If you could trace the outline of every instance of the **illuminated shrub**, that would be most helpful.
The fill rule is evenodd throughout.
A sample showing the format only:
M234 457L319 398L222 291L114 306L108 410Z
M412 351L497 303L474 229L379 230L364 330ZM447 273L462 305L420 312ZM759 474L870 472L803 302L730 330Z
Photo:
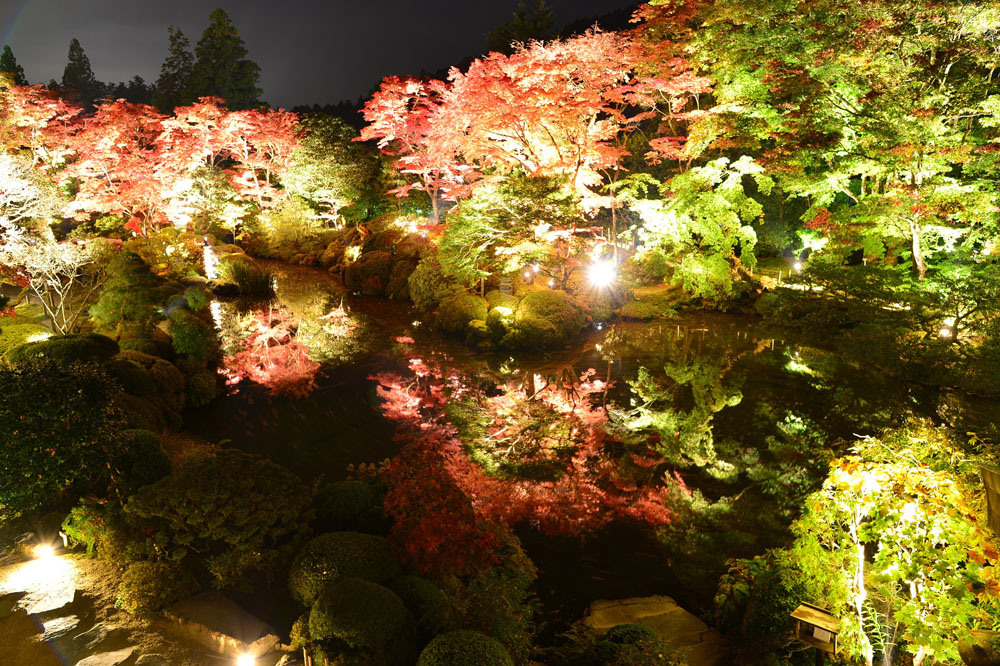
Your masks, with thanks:
M544 290L530 293L522 299L513 318L510 331L501 342L504 346L512 348L528 348L557 346L565 343L582 329L586 320L586 305L562 291L552 290Z
M173 312L170 317L171 322L170 331L173 347L176 353L197 360L206 361L215 349L215 336L212 327L200 317L186 310L178 309Z
M54 336L45 340L30 342L10 350L6 356L9 363L18 364L33 360L43 359L66 365L76 362L99 362L108 360L118 353L119 347L115 341L103 335L92 333L61 336Z
M427 254L420 261L408 280L410 298L418 309L427 311L435 308L442 299L449 294L458 291L456 287L447 281L443 274L436 254Z
M105 516L105 507L100 504L83 499L77 506L73 508L64 520L61 526L62 531L66 534L71 545L84 545L89 556L93 554L107 527L107 522Z
M519 298L512 294L505 294L498 290L491 290L486 293L485 297L491 310L500 307L508 308L512 312L516 310L519 303Z
M359 578L380 583L389 581L400 573L400 566L393 556L388 543L384 537L354 532L334 532L317 536L305 546L294 560L289 575L289 587L293 597L305 605L311 605L329 584L345 577Z
M316 600L309 614L309 636L316 641L328 641L335 639L354 649L379 650L385 648L402 634L412 619L401 599L392 591L376 583L358 578L343 578L326 587Z
M240 295L250 298L270 298L274 296L274 272L260 266L251 259L243 255L233 255L222 260L219 265L219 274L223 279L233 282L239 289Z
M309 493L300 480L284 468L262 457L230 449L223 449L188 462L165 478L139 489L125 505L124 514L136 533L149 535L144 546L147 552L165 555L181 560L193 570L200 570L213 577L220 587L241 582L251 575L267 574L284 568L305 537L309 518Z
M663 315L656 306L648 302L640 301L633 301L624 305L620 310L620 314L624 319L645 321L650 320Z
M395 228L390 228L374 234L365 241L362 248L362 253L379 252L387 252L391 253L404 236L402 230Z
M323 531L356 531L372 533L378 533L387 529L387 522L381 513L385 497L384 489L371 482L356 480L346 480L325 485L316 495L313 501L316 515L316 525Z
M5 317L0 319L0 356L6 354L9 350L32 341L36 341L53 335L50 329L33 321L16 321L28 318L22 317Z
M470 322L474 320L486 320L488 306L486 301L480 297L465 293L459 293L447 297L441 301L435 320L438 327L445 331L457 333L465 332Z
M366 295L381 295L390 278L392 267L392 257L389 252L381 251L367 252L360 255L357 260L348 265L344 273L345 286L353 292L360 292Z
M501 644L496 640L477 631L457 630L436 636L422 651L416 666L514 666L514 661Z
M96 328L117 337L125 336L138 337L148 336L152 331L157 317L160 300L157 290L160 282L151 271L149 265L138 255L132 252L123 252L110 261L108 267L109 277L102 289L98 300L89 309L89 315Z
M427 640L453 627L455 622L455 610L451 601L441 589L426 579L415 576L399 576L388 585L401 599L417 620L417 627L421 637Z
M117 357L112 359L105 366L107 371L122 387L125 392L131 395L143 398L153 396L158 392L159 388L149 372L136 362L122 358Z
M417 262L427 254L435 249L434 244L423 235L416 233L409 233L395 246L394 255L398 262L402 260Z
M397 260L393 265L388 284L386 288L386 295L397 300L409 300L410 296L409 291L409 279L417 267L417 259L407 259L405 260Z
M181 564L171 561L143 561L130 564L122 577L117 591L116 606L131 613L152 612L192 595L199 589L196 579Z
M309 634L309 613L305 613L296 619L291 628L289 637L291 647L297 649L301 649L309 645L311 641Z

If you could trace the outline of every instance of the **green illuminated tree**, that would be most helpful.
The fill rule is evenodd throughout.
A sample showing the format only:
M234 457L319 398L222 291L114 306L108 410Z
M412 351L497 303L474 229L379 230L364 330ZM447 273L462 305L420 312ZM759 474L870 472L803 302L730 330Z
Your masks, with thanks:
M924 662L959 663L957 642L968 638L972 629L994 624L997 616L996 538L985 525L977 460L951 443L949 432L923 424L915 424L874 439L862 440L851 455L835 461L822 488L807 499L802 518L792 527L797 537L789 552L813 601L822 604L842 619L841 643L849 655L871 665L878 658L885 664L895 663L903 649L911 653L914 665Z
M755 179L759 193L768 194L773 184L772 179L764 174L764 169L746 155L732 162L724 157L676 176L666 185L671 197L661 200L636 201L632 206L644 220L643 254L659 254L667 264L673 267L673 280L693 295L719 305L739 295L751 281L756 261L754 254L756 235L751 224L763 214L762 205L746 194L743 185L744 178Z
M802 218L842 245L864 249L869 256L907 251L920 280L928 271L927 254L937 237L955 227L973 227L991 222L991 203L981 183L961 178L960 166L978 145L977 122L995 115L982 105L990 95L995 63L995 28L1000 11L995 0L975 0L971 2L888 0L846 4L834 0L775 2L767 0L724 0L704 5L696 45L701 63L717 81L715 110L701 121L699 133L721 146L764 152L760 162L780 173L784 190L809 199L811 206Z
M257 63L246 58L248 52L241 37L224 10L217 9L210 14L210 23L203 33L194 50L195 61L191 73L190 94L195 99L205 96L219 97L225 100L228 108L232 110L250 109L259 105L259 96L262 90L257 87L260 76L260 69ZM182 43L178 37L178 46Z

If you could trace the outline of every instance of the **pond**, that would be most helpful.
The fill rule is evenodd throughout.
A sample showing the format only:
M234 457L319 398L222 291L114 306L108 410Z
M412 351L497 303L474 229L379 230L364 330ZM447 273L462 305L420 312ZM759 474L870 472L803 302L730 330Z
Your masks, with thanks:
M579 618L592 600L667 593L694 612L710 618L715 585L729 558L751 556L785 543L802 498L820 484L829 460L853 440L915 416L966 428L994 420L1000 411L995 401L976 401L894 381L859 359L842 359L822 340L793 339L742 316L700 314L649 323L620 323L591 328L570 348L547 353L480 352L431 328L405 303L347 296L339 282L322 270L272 264L277 280L277 302L261 314L260 306L218 303L212 307L231 349L243 349L239 331L289 324L305 348L288 373L311 384L309 392L276 393L265 385L277 373L252 375L264 384L242 381L231 394L187 415L187 428L200 436L272 458L309 482L344 479L350 465L379 462L397 453L396 424L384 417L376 376L412 373L415 358L433 375L425 381L457 382L488 403L517 388L519 396L597 381L603 427L613 432L604 457L646 476L644 481L670 498L670 521L643 522L642 517L615 519L584 535L538 530L530 519L516 529L540 574L536 587L552 631ZM643 471L634 450L656 449L655 462ZM258 349L273 354L277 344L264 340ZM234 381L246 375L232 368Z

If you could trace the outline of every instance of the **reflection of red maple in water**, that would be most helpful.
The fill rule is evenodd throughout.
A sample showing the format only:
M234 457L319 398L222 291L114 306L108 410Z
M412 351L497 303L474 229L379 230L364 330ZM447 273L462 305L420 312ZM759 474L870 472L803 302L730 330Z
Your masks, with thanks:
M386 508L399 527L401 517L409 518L404 534L397 534L407 551L442 550L441 557L447 556L446 537L450 530L462 530L461 538L476 539L483 537L468 518L452 522L447 515L435 515L434 505L463 505L453 497L455 488L465 496L465 504L481 519L512 524L527 522L547 534L579 536L597 531L617 519L632 518L655 526L669 523L672 515L666 505L668 493L664 486L640 484L622 472L621 461L611 458L606 448L604 425L607 415L595 399L607 387L590 372L558 386L547 385L539 389L508 386L498 395L459 376L457 372L432 361L413 359L409 362L415 377L382 372L376 377L385 415L402 426L398 437L406 444L402 453L390 463L384 476L390 487ZM444 406L451 401L475 400L492 419L479 443L501 436L518 437L517 428L531 429L531 418L518 424L514 414L524 414L528 401L536 401L539 409L550 411L572 438L570 455L553 459L544 437L536 455L561 469L555 480L527 479L515 474L492 476L469 457L456 429L447 421ZM649 469L648 455L641 457L626 456L635 470ZM434 470L432 487L421 490L419 484L425 470ZM408 468L419 460L420 470ZM422 510L421 501L431 505Z
M246 379L266 387L271 394L304 397L316 388L315 376L322 365L308 358L308 348L294 338L299 323L288 315L287 311L277 308L254 315L250 334L246 337L241 350L234 354L226 356L219 371L226 379L227 385L234 386Z

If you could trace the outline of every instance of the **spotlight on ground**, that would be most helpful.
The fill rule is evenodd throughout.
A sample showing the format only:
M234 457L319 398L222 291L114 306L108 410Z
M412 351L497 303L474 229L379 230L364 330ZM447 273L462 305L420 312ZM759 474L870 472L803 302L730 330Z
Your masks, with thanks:
M47 559L55 556L55 548L49 544L41 544L34 547L33 554L36 559Z
M236 660L236 666L256 666L256 657L249 653L242 653Z

